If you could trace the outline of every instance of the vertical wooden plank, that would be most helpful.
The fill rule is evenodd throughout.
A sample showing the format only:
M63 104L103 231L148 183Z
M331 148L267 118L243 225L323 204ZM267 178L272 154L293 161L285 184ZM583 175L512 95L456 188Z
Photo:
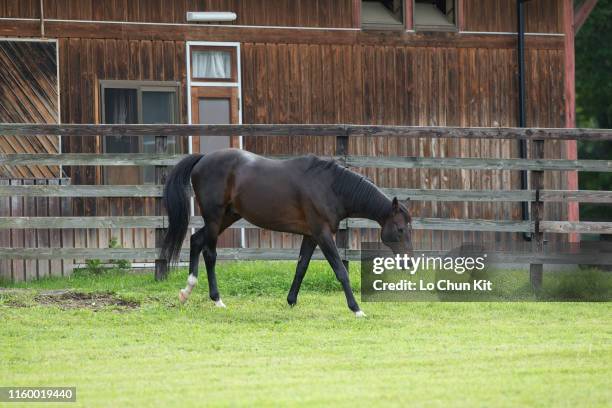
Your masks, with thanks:
M31 217L36 216L36 199L33 197L26 197L23 198L23 207L24 211L22 215ZM24 264L25 270L25 279L29 281L37 279L37 264L36 260L25 260ZM34 229L28 228L24 230L24 248L36 248L36 230ZM34 180L28 179L23 181L23 185L34 185Z
M57 217L61 216L60 201L59 197L47 197L48 207L48 216L53 217ZM59 229L48 229L49 243L48 247L55 248L62 248L62 241L61 237L62 231ZM62 260L58 259L54 259L49 261L49 276L62 276ZM58 179L50 179L46 184L55 186L60 184Z
M360 28L361 26L361 17L362 11L361 7L362 3L362 0L352 0L352 27L355 28Z
M10 259L0 259L0 279L8 281L12 280L12 263ZM7 217L11 215L10 209L11 207L11 197L0 197L0 217ZM11 247L11 231L8 229L0 229L0 247L6 248ZM4 186L9 185L9 179L0 179L0 186Z
M348 229L341 229L336 232L336 245L339 251L344 265L347 270L349 269L349 262L347 256L347 251L350 241L350 230ZM336 136L335 155L341 157L340 162L344 165L346 165L346 156L348 155L349 141L348 133ZM351 227L349 226L347 220L347 227Z
M536 200L531 203L531 218L534 225L534 231L532 238L533 251L539 253L543 252L544 235L540 230L540 222L543 218L544 205L540 199L540 192L544 186L544 173L541 171L531 171L531 189L536 191ZM543 264L530 264L530 281L534 290L540 290L542 286ZM531 147L531 159L544 159L544 140L533 140Z
M45 197L35 197L36 217L44 217L48 216L49 208L48 210L49 198ZM50 248L50 236L49 234L50 230L42 229L38 229L36 232L36 248ZM38 278L43 278L49 276L50 272L50 263L48 259L37 259ZM35 180L35 185L44 185L48 184L47 180L42 180Z
M457 29L461 32L461 31L465 31L465 25L464 4L465 0L456 0L456 6L455 10L456 18Z
M468 107L472 99L471 92L469 85L474 81L471 75L469 52L470 54L470 49L460 49L459 54L460 90L459 100L461 101L461 106ZM469 170L461 170L461 182L460 187L467 190L471 189L471 179ZM470 125L470 120L469 115L472 111L471 107L461 109L460 126L464 127ZM460 142L460 148L459 157L469 157L471 141L463 139ZM472 207L471 203L463 202L462 218L470 218L471 210ZM472 233L463 231L462 242L468 242L472 241Z
M413 30L414 28L414 14L413 10L414 4L414 0L405 0L404 3L404 25L406 30Z
M574 13L573 2L570 0L563 0L563 26L565 34L564 39L564 89L565 111L565 127L573 129L576 125L576 117L575 119L576 107L575 76L575 51ZM569 221L579 221L579 207L577 202L570 202L567 209ZM573 160L577 160L577 141L566 141L567 159ZM567 175L567 190L578 190L578 176L577 172L569 172ZM579 234L570 234L569 238L570 242L579 242Z
M74 239L75 235L73 229L61 229L61 247L66 248L74 248ZM74 214L73 209L72 198L63 197L59 199L60 201L60 216L71 216ZM74 259L64 259L62 262L62 267L61 272L63 276L67 276L71 273L74 266ZM69 179L60 179L60 185L69 185L71 184Z
M159 281L167 278L168 272L168 265L166 259L155 259L155 280ZM156 184L161 185L165 184L167 173L167 166L155 166L155 174ZM158 136L155 138L156 146L156 153L168 153L167 142L167 137L163 136ZM155 232L156 248L161 248L163 244L164 233L164 229L158 228ZM161 200L156 200L156 215L161 215L163 212Z
M26 279L25 270L25 264L24 260L15 259L12 260L13 280L18 282ZM17 197L11 197L11 216L23 216L25 212L24 207L24 202L23 197ZM24 230L18 229L13 229L11 232L11 248L24 248ZM23 184L21 180L10 180L11 185L21 185Z

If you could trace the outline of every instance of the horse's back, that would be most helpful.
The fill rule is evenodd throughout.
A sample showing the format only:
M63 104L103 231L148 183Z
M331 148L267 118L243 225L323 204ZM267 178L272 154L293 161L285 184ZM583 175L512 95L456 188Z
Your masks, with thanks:
M229 206L234 211L250 222L261 227L275 230L305 234L310 233L309 226L306 220L307 214L313 210L313 203L325 200L326 181L309 172L313 169L325 164L315 156L305 156L284 160L266 158L253 153L236 149L227 149L206 155L195 169L196 173L192 179L198 200L204 203L212 201Z

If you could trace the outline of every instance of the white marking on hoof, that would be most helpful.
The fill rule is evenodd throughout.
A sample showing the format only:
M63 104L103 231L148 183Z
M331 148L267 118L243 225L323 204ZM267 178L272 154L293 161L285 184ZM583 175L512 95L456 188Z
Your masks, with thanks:
M358 318L362 318L367 317L365 313L363 311L359 310L360 311L355 312L355 316Z
M219 300L215 301L214 302L216 307L222 308L226 308L226 306L220 298Z
M188 277L187 282L187 286L179 292L179 299L181 303L185 303L188 299L193 289L197 284L197 279L198 278L191 274Z

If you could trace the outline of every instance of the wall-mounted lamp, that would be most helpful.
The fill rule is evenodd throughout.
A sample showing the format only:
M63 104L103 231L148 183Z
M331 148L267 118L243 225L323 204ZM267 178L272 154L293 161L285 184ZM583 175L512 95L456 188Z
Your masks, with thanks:
M212 22L231 21L235 21L237 17L236 13L232 12L187 12L187 21L192 22Z

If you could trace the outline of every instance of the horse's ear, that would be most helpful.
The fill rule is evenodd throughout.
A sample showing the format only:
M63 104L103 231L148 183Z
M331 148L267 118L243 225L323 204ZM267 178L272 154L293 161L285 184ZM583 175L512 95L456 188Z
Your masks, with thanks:
M394 214L399 213L400 211L399 201L398 201L397 197L394 197L392 201L392 210Z

